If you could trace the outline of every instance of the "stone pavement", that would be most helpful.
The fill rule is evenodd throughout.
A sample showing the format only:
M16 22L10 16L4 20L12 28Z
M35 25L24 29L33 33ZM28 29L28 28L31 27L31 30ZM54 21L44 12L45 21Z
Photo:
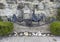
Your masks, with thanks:
M41 33L50 33L49 29L49 25L47 24L42 26L32 27L22 26L15 23L14 24L14 31L18 32L22 32L20 31L25 32L23 31L32 32L36 32L41 31Z
M7 37L9 38L4 38L0 40L0 42L56 42L54 39L54 37Z
M60 42L60 37L53 37L58 41L56 42Z

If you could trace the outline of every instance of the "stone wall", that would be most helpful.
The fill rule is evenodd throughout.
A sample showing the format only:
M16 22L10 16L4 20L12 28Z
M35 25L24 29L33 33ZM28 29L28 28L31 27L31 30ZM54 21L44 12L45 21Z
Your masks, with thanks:
M17 7L20 1L22 0L19 1L19 0L17 0L17 3L14 3L14 4L9 4L6 2L6 0L1 0L0 3L4 3L5 4L5 9L3 9L4 12L2 12L2 10L0 10L1 13L0 13L0 15L2 15L3 16L5 14L6 16L13 15L13 14L16 14L16 15L20 13L18 13ZM45 10L49 10L47 11L47 14L50 14L50 13L48 13L48 11L51 12L53 14L55 13L50 11L51 9L50 8L53 7L53 5L55 6L54 4L51 4L51 5L49 4L50 3L50 0L44 0L38 3L36 3L36 2L38 2L37 0L33 0L34 2L32 2L28 0L29 2L21 2L24 3L24 7L26 5L29 6L29 8L30 10L33 10L34 7L34 5L39 4L40 6L41 4L39 4L39 3L42 3L43 4L44 3L46 8L45 8L41 10L41 9L39 9L39 11L45 11ZM15 0L14 2L16 2ZM44 5L42 5L44 7ZM55 11L55 10L52 10ZM31 7L31 6L33 6ZM52 6L50 7L50 6ZM3 13L5 13L3 14ZM35 2L35 3L34 2ZM47 2L47 3L46 3ZM53 2L52 2L53 3ZM46 4L45 4L46 3ZM28 5L27 4L28 4ZM50 6L49 6L50 5ZM39 8L40 8L40 7Z

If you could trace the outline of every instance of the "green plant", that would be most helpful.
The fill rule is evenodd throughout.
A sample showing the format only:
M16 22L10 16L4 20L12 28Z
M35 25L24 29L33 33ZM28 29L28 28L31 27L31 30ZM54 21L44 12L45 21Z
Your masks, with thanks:
M57 19L58 20L60 21L60 8L58 8L57 11L57 17L56 15Z
M55 35L60 36L60 22L58 21L56 21L50 24L50 30L53 35Z
M1 18L0 16L0 21L3 21Z
M10 34L13 30L13 23L9 22L0 22L0 36L5 36Z

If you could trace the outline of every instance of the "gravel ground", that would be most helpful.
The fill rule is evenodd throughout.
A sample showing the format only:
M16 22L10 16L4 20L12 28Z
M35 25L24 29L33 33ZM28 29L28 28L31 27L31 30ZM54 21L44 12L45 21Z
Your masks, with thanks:
M56 42L54 39L54 37L7 37L9 38L4 38L0 40L0 42Z

